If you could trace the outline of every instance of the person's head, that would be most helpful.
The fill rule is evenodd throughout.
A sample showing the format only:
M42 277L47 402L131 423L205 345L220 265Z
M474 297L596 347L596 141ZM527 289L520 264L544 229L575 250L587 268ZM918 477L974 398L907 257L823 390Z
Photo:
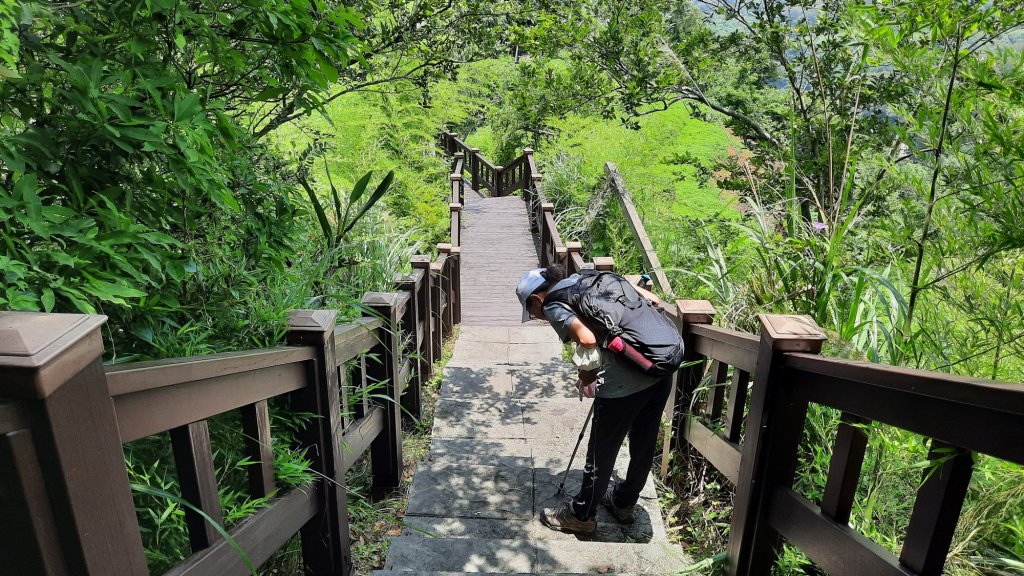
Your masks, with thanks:
M533 269L523 274L517 287L516 292L523 309L523 322L527 322L532 318L543 318L542 308L544 298L551 287L564 278L566 274L561 266L554 265L546 268Z

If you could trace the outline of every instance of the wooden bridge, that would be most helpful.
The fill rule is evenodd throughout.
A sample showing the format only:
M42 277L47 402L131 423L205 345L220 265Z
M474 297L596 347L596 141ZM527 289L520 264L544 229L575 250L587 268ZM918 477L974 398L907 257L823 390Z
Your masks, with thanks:
M101 316L0 312L0 574L148 575L121 445L156 433L170 435L193 554L167 574L247 575L298 533L307 575L349 574L352 568L344 472L368 453L376 494L401 486L403 411L412 419L421 414L420 390L442 355L442 339L457 335L453 355L444 370L430 453L416 468L403 533L392 541L385 569L378 575L483 573L671 573L690 562L666 537L653 487L648 481L635 526L621 526L602 515L595 540L586 542L539 527L537 511L556 502L557 472L565 465L588 405L578 400L552 330L540 322L523 323L513 288L522 270L559 261L571 270L615 267L607 257L586 262L579 244L561 241L531 150L503 168L492 164L449 132L440 141L451 157L451 242L411 261L412 274L396 277L393 292L367 294L362 301L375 315L337 326L333 310L294 311L285 347L113 366L102 365ZM735 499L725 573L767 575L782 539L804 551L821 569L836 575L941 575L972 472L974 451L1024 465L1024 390L1021 386L821 357L822 333L807 317L763 315L760 336L713 326L714 309L708 301L679 300L666 308L686 339L688 357L667 410L672 431L667 451L686 451L710 462L734 485ZM901 553L894 556L850 527L849 518L867 444L864 422L892 425L931 438L937 468L926 475L918 490ZM207 418L238 410L245 433L251 495L272 496L269 505L231 528L229 540L211 525L222 521ZM276 490L268 404L286 396L293 407L316 415L299 434L300 447L307 447L317 479L312 486ZM842 411L823 497L812 501L792 489L804 423L810 403ZM384 391L371 397L358 392L376 381ZM654 275L662 291L669 292L663 275Z

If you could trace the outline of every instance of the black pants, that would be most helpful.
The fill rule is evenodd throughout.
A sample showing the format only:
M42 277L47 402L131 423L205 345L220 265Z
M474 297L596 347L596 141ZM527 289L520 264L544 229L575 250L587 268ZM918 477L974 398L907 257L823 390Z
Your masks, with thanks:
M629 437L629 465L625 480L618 485L613 495L616 506L627 507L635 505L651 468L656 449L657 439L662 413L671 389L671 379L665 379L646 389L628 396L619 398L596 398L582 485L578 494L573 498L572 507L574 514L580 519L586 520L596 516L597 507L608 486L612 475L617 454L625 438Z

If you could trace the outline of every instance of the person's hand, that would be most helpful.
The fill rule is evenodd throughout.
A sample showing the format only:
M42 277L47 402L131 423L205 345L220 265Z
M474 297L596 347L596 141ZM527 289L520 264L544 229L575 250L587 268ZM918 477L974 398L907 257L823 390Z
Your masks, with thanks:
M588 398L594 398L596 394L597 386L597 381L595 380L588 384L584 384L581 380L577 379L575 385L581 395Z

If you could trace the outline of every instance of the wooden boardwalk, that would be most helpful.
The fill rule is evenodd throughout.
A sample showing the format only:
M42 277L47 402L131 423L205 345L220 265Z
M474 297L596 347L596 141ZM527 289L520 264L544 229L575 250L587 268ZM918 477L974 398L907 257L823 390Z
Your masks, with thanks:
M539 266L538 256L530 230L526 205L520 196L511 196L492 198L484 197L466 188L461 245L461 299L463 325L521 325L521 308L514 290L520 276L525 271Z

